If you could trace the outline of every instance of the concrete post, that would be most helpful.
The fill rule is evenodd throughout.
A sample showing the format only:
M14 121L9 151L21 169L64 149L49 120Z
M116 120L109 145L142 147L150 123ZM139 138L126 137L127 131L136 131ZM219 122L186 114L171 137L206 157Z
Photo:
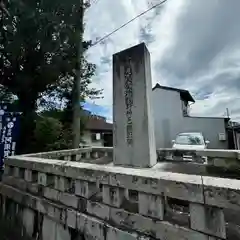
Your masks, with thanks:
M23 220L23 224L28 235L31 236L32 236L34 229L34 211L30 209L26 208L23 211L23 217L22 215Z
M226 225L224 216L223 209L218 208L216 207L206 206L199 204L194 203L190 203L190 224L192 229L209 234L213 236L218 237L222 239L226 239Z
M150 62L150 55L144 43L138 45L113 55L113 103L114 145L114 164L133 167L150 167L156 164L157 160L153 120L153 116L151 112L151 102L152 88Z
M140 192L138 196L139 196L139 213L142 215L148 216L160 219L161 220L163 220L164 214L164 200L162 196L148 194Z
M25 181L28 182L32 182L32 171L28 169L25 169L24 176Z
M105 185L103 185L103 202L106 204L114 206L120 208L121 205L123 201L124 197L125 194L124 189L116 187L112 187Z

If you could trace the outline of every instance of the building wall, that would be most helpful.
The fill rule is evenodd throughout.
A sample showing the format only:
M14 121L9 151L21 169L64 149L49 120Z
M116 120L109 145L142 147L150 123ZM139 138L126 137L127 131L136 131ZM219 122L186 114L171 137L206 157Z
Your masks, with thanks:
M238 212L240 199L239 194L239 180L213 178L212 183L208 177L202 176L183 174L179 180L179 174L160 176L156 167L148 170L142 169L135 170L127 167L118 167L85 163L77 164L70 161L66 164L56 159L48 159L32 157L28 155L6 159L5 164L4 178L0 185L0 204L1 210L0 233L0 239L36 239L35 235L40 236L41 240L78 240L82 239L113 240L186 239L190 240L223 239L239 239L239 234L235 234L234 238L229 238L229 233L233 234L235 231L227 232L228 236L226 238L226 222L231 223L231 229L238 229ZM166 211L170 207L164 202L167 197L171 198L172 202L185 201L189 206L188 216L189 222L184 228L178 225L174 219L170 218ZM221 157L232 156L230 151L228 155L218 152L217 155ZM75 183L73 191L69 191L69 183ZM57 152L59 155L66 154L66 150ZM166 185L168 191L158 191L158 189L165 189ZM7 232L11 236L6 236L3 232ZM206 195L210 197L204 202ZM24 234L27 238L21 238ZM53 184L48 184L54 180Z
M152 93L153 109L154 120L155 126L155 130L156 146L157 148L166 147L171 147L171 142L174 137L181 127L179 120L182 116L180 95L178 92L159 89L155 89Z
M238 133L234 133L236 134L236 142L237 148L239 151L240 147L240 133L236 132Z
M97 147L102 147L104 146L104 142L103 139L98 140L94 141L92 139L92 132L90 131L84 131L84 134L82 138L86 143L86 145L95 146L95 147L99 146Z
M226 132L224 119L220 118L211 118L191 117L184 117L183 131L201 131L206 139L210 141L208 148L219 149L226 149L228 148L228 144L227 140L225 141L219 141L219 133L223 133L227 134Z
M222 148L227 149L228 145L227 141L219 141L218 136L219 133L226 133L225 127L225 123L223 118L212 118L190 117L184 117L182 110L182 103L179 92L162 89L155 89L152 93L153 109L155 128L156 148L165 148L172 147L172 140L175 139L177 134L183 132L191 131L198 132L202 132L205 138L210 141L209 148L213 148L220 149Z

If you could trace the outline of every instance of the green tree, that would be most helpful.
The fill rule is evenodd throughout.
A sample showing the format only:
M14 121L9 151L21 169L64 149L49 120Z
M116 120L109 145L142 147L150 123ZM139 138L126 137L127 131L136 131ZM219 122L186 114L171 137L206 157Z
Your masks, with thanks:
M0 85L0 102L4 102L13 103L15 99L14 100L14 96L11 92L7 91L7 89L3 86Z
M39 116L36 122L36 127L34 135L33 151L37 152L48 151L63 149L72 148L72 129L69 122L66 118L68 111L67 109L59 110L61 109L52 108L54 109L45 110L38 114ZM87 119L87 118L82 110L80 125L81 123L81 133L78 134L83 135Z
M71 145L71 135L69 131L68 133L68 129L64 129L64 127L60 120L56 118L38 116L36 122L36 127L34 133L34 138L35 140L33 144L33 151L38 152L52 151L62 149L66 149L70 147Z
M5 14L2 10L0 17L1 24L0 33L0 84L6 91L16 96L18 100L18 109L22 112L21 129L21 139L18 152L27 152L32 150L28 146L33 140L34 132L36 125L36 111L39 106L47 108L56 107L56 103L66 105L71 110L71 89L76 72L77 62L77 50L79 34L78 28L79 20L79 0L20 0L11 0L6 6L9 14ZM81 96L83 100L87 96L95 96L99 94L99 91L88 87L91 82L91 78L95 70L95 65L88 63L83 57L82 62L83 68L81 81ZM92 44L84 41L83 46L85 50Z

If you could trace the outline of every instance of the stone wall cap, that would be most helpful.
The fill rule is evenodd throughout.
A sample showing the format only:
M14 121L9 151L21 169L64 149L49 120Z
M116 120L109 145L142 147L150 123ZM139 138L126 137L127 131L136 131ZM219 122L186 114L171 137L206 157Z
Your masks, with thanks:
M161 149L157 149L158 154L159 153L163 152L165 153L167 152L172 153L177 152L181 152L188 151L186 152L196 153L197 156L203 156L219 158L229 158L240 159L240 151L238 150L229 150L217 149L213 149L195 150L183 149L177 150L179 149L165 148L159 148Z
M157 169L153 168L149 169L149 168L142 169L133 168L129 168L117 166L100 165L88 163L84 163L58 160L39 158L34 157L18 156L11 156L6 160L6 164L17 166L21 167L22 166L21 162L25 164L25 165L29 165L29 168L34 170L34 166L36 163L45 164L51 166L65 167L65 172L67 172L69 168L75 168L81 170L89 170L109 173L116 174L133 176L163 180L183 182L186 182L190 184L202 184L201 177L202 176L184 174L180 173L165 172L161 172ZM42 171L44 172L48 169L43 167Z
M203 181L203 184L207 186L210 186L218 188L224 188L229 189L240 190L240 180L234 179L230 179L222 178L212 177L204 176L202 177Z

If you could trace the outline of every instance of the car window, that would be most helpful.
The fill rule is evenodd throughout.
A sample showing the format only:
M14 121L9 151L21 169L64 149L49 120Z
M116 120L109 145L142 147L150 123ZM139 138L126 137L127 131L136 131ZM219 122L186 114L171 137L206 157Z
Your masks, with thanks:
M186 145L203 145L204 143L203 137L199 135L187 134L179 134L176 139L175 143L177 144Z

